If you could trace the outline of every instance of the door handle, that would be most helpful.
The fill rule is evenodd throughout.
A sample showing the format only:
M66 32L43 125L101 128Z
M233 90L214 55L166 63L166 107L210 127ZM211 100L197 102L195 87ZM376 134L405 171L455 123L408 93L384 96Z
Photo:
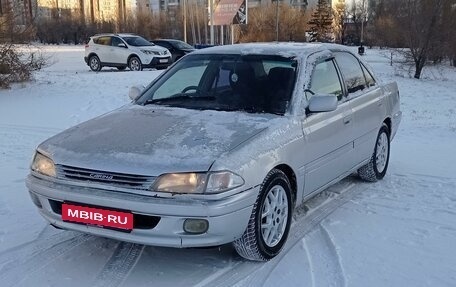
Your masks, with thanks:
M351 122L352 118L351 116L347 116L343 118L343 123L345 124L349 124Z

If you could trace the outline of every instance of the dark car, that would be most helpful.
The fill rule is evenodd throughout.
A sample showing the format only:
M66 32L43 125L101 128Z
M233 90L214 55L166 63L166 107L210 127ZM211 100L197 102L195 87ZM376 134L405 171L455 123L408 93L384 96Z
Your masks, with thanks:
M157 40L152 40L151 42L155 44L163 47L167 49L171 52L173 62L177 60L187 54L192 52L196 49L187 43L179 40L171 39L159 39Z

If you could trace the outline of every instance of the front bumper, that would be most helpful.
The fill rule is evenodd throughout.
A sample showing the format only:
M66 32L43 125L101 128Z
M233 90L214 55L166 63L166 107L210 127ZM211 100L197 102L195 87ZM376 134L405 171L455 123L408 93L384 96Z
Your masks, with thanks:
M143 64L143 67L146 68L166 68L172 64L172 60L171 56L167 56L169 57L155 57L147 64L148 63Z
M29 175L25 181L34 202L43 217L53 225L57 227L130 242L149 245L172 247L192 247L215 246L231 242L240 237L246 228L259 191L256 187L219 200L206 200L182 199L177 196L170 198L160 198L85 187L80 187L52 182ZM129 233L94 226L84 225L62 221L61 215L56 210L56 203L70 202L121 210L130 211L135 215L158 219L158 223L151 228L135 228ZM183 224L186 218L206 219L209 223L209 227L206 233L197 235L186 233L183 229Z

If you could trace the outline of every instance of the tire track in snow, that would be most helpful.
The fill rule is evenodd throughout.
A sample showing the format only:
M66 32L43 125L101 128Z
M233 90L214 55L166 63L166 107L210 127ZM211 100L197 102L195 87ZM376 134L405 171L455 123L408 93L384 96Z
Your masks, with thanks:
M144 245L137 244L125 242L120 242L119 244L110 258L98 275L92 285L94 287L110 287L121 286L137 263L142 254L145 247Z
M320 228L321 234L325 239L326 242L330 248L329 250L332 258L331 262L334 264L335 273L336 277L336 281L334 282L340 282L340 285L335 284L337 285L335 286L346 286L346 281L345 274L341 260L341 258L338 252L338 249L336 245L332 235L322 222L319 226Z
M50 237L24 244L9 251L5 252L0 255L0 265L2 265L0 272L0 281L3 286L15 286L27 279L31 275L47 266L58 258L84 243L95 238L90 235L83 234L75 236L73 232L68 235L59 233L55 236Z
M311 268L312 281L314 286L345 286L345 277L335 245L327 231L320 223L316 228L309 233L303 240L306 242L307 254Z
M348 202L360 192L367 189L370 184L359 182L354 183L349 179L342 181L342 189L340 184L330 187L315 197L322 195L329 197L323 203L311 209L307 214L298 217L292 226L287 242L282 251L277 257L270 261L265 263L250 262L239 259L239 262L233 265L231 269L209 282L205 281L206 286L264 286L269 276L286 254L294 247L301 242L304 237L312 231L316 229L322 221L340 207ZM238 278L244 278L241 282ZM346 185L348 180L348 186L343 187ZM337 276L344 276L342 274Z

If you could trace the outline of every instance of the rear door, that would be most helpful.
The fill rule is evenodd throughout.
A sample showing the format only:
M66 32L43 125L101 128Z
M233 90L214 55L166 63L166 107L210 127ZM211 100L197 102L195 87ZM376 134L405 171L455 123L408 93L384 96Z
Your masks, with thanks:
M109 63L110 57L111 41L111 37L109 36L102 36L95 39L94 38L94 43L96 44L94 49L99 58L102 63Z
M334 52L336 62L341 72L347 88L348 98L353 111L354 129L354 143L356 164L361 163L372 156L377 135L386 111L386 106L384 97L381 89L372 76L359 60L353 55L348 52Z
M329 58L316 64L312 73L309 89L316 94L306 93L307 98L318 96L318 94L332 94L337 95L339 100L337 109L333 111L309 114L303 122L303 130L305 138L305 146L303 146L303 151L306 155L305 176L305 194L308 194L324 186L345 173L353 167L353 135L352 112L351 108L345 96L341 78L333 59Z

